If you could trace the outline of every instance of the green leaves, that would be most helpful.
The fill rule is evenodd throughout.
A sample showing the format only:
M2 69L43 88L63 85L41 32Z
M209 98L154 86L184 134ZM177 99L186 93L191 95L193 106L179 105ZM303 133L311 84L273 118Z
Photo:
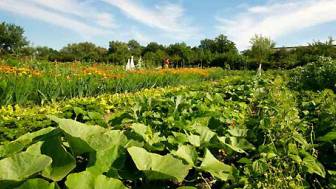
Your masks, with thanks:
M158 132L153 132L151 128L150 127L143 124L138 124L138 123L136 124L132 124L132 126L131 127L134 132L142 137L145 142L152 148L158 150L163 150L164 148L164 147L161 143L162 141L166 141L164 137L160 137L160 133Z
M35 174L43 170L51 164L52 160L51 158L45 155L40 154L32 152L21 152L0 160L0 181L6 180L7 181L22 181L34 174Z
M50 127L48 128L42 129L38 131L32 133L28 133L11 142L6 145L2 146L0 146L0 158L6 156L22 151L24 148L28 146L36 140L46 134L50 133L56 129Z
M192 91L182 90L163 92L156 96L151 92L139 96L131 94L73 100L67 107L71 112L65 116L73 119L77 115L77 121L50 117L58 126L58 128L49 128L25 135L12 142L0 147L0 185L9 188L55 188L59 186L65 188L126 188L125 185L134 188L159 188L161 184L165 188L228 188L232 187L251 188L289 188L293 186L302 187L303 183L312 184L307 178L315 177L322 184L329 182L331 174L329 169L335 164L332 158L334 135L332 122L335 118L325 112L313 120L312 125L323 119L325 125L313 128L318 141L314 141L315 137L309 135L312 131L307 122L300 116L310 117L314 113L301 114L292 93L284 87L281 78L272 80L254 79L248 82L236 77L234 85L223 81L200 86ZM89 120L99 125L89 125L81 123ZM97 122L102 116L110 124ZM104 116L93 113L97 108L99 113L109 112ZM325 154L320 153L321 148L330 148L325 150ZM6 173L8 167L13 168L12 172ZM28 167L31 163L35 167ZM20 165L29 162L26 166Z
M58 137L52 137L44 142L41 148L42 153L52 158L52 164L47 167L42 173L43 176L52 180L57 181L61 180L70 172L76 167L76 163L75 159L70 153L66 151L62 144L61 139Z
M195 129L198 134L199 134L200 138L200 143L201 145L205 145L209 143L212 138L216 135L216 133L212 131L207 127L205 126L201 126L197 125L196 127L195 125Z
M177 151L173 151L172 154L184 160L189 164L193 166L195 166L196 161L198 157L198 155L196 150L193 146L187 145L180 145Z
M49 117L53 120L58 123L60 128L65 132L68 137L69 143L73 146L74 150L82 153L87 152L91 152L94 150L98 151L107 149L113 145L126 145L127 139L123 132L116 130L110 130L97 126L90 126L77 122L73 120L65 119L61 119L54 117Z
M303 164L307 169L308 172L312 174L314 174L314 173L321 176L321 177L325 177L326 173L326 172L322 164L317 161L313 156L308 155L304 158L303 159Z
M336 140L336 131L332 131L323 136L318 139L321 141L326 142L330 142Z
M246 129L242 129L237 127L233 127L233 128L228 129L228 132L232 135L230 136L239 137L246 137L247 135L248 130Z
M181 160L175 158L171 155L167 155L163 156L153 153L148 153L145 149L137 147L132 147L127 149L133 160L137 168L145 173L148 178L152 180L164 180L168 179L175 180L179 182L182 182L188 173L191 166L183 164Z
M260 158L262 159L259 159L255 160L252 164L252 169L255 174L259 176L264 174L268 169L269 166L268 165L266 161L267 160Z
M71 120L61 119L53 117L51 118L59 123L60 128L64 131L69 140L69 144L75 152L82 152L80 153L89 152L95 154L95 158L92 161L87 170L91 172L96 174L100 174L108 171L114 161L118 158L119 154L118 153L120 148L127 144L127 139L123 132L116 130L110 130L97 126L90 126ZM64 158L67 156L64 154ZM71 159L69 156L69 162Z
M95 174L101 174L108 171L113 163L119 156L119 146L115 145L114 145L109 148L102 150L97 151L96 154L94 163L93 164L88 166L87 171L91 172Z
M85 171L83 172L70 174L67 178L66 183L65 181L66 186L70 189L120 189L127 189L120 180L112 178L109 178L103 175L100 175L96 176L89 172Z
M48 181L38 178L34 179L30 179L24 182L23 184L16 188L14 189L58 189L59 187L54 183L49 183Z
M244 138L230 137L218 137L218 140L223 144L233 150L239 153L246 153L245 149L246 150L254 150L255 148L254 146L245 139Z
M202 163L199 168L204 171L208 172L213 176L221 180L226 181L230 179L232 179L233 167L222 162L216 159L208 149L206 149L204 158L203 159Z

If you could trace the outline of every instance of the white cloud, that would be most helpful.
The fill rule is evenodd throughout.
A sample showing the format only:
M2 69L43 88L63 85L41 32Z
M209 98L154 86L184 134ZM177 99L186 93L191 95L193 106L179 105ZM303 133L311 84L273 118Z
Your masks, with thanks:
M41 6L52 10L58 12L63 13L85 19L89 21L93 21L100 26L108 28L115 28L118 26L115 22L114 17L110 14L106 12L101 12L97 10L95 10L93 6L89 5L84 1L74 0L26 0Z
M288 1L281 0L283 1L270 1L264 5L247 8L245 12L239 14L232 19L227 19L223 17L217 17L218 23L217 29L230 37L237 45L239 49L244 49L248 47L250 38L256 34L260 34L271 37L272 39L276 39L290 33L306 28L329 22L336 21L336 0L300 0L294 1L286 0Z
M87 0L19 0L0 0L0 10L8 11L18 15L52 24L75 32L81 35L86 40L91 40L96 36L104 35L106 37L113 34L113 39L119 39L118 36L128 40L132 38L144 43L160 38L165 38L177 40L187 40L191 38L195 38L197 32L195 28L191 26L186 18L184 8L178 4L166 3L160 3L151 7L141 4L135 0L99 0L109 5L121 10L127 16L156 30L150 31L150 35L127 23L123 23L122 27L116 24L116 20L113 15L109 12L97 10L97 1ZM125 31L120 28L127 28Z
M76 0L26 0L24 1L29 2L37 4L59 12L75 15L82 17L85 17L85 12L83 9L83 8L80 3Z
M146 45L153 40L147 36L147 35L143 33L137 28L132 28L130 31L129 35L129 39L134 39L138 41L140 43L144 45Z
M192 37L197 33L197 29L189 24L184 13L184 9L180 5L167 3L154 6L153 8L150 8L138 3L133 0L103 0L103 1L120 9L124 14L133 19L150 27L159 29L169 35L175 38L184 39Z
M118 27L116 23L115 22L114 18L111 14L107 13L100 13L95 16L96 22L98 25L106 28L111 28L113 29Z
M76 0L23 0L19 1L15 0L0 0L0 9L41 21L68 29L77 32L85 38L89 38L93 36L102 35L109 33L109 32L106 28L115 28L114 20L112 16L108 13L101 13L95 10L85 6Z

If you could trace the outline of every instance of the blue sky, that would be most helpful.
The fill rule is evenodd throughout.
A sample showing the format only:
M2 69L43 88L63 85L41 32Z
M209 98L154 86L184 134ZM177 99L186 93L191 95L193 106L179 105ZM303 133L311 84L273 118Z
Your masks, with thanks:
M0 0L0 20L22 26L25 30L25 34L34 46L48 46L58 49L69 43L85 41L93 42L101 46L108 47L108 41L114 40L127 41L134 38L144 45L152 41L167 44L183 41L192 46L198 45L200 40L206 38L213 38L220 34L224 34L237 44L239 49L243 50L249 47L249 39L255 34L261 34L272 38L278 46L302 45L315 40L325 40L330 36L336 38L336 0L202 0Z

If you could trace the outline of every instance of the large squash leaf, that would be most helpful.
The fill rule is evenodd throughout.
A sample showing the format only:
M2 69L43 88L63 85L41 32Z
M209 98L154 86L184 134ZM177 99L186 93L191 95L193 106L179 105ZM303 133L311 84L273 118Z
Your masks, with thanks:
M115 145L113 145L109 148L104 150L97 151L96 154L94 163L87 168L87 172L88 171L96 175L98 175L108 171L113 163L118 157L120 155L119 152L119 146Z
M109 178L103 175L100 175L96 176L88 171L84 171L84 172L70 174L67 178L66 182L65 183L68 188L69 189L127 189L120 180L112 178Z
M205 156L201 164L200 169L204 171L208 172L213 176L221 180L226 181L232 178L233 168L232 166L225 164L222 162L216 159L208 149L206 149Z
M246 153L245 150L254 150L255 148L254 146L245 139L244 138L230 137L218 137L218 140L223 144L233 150L240 153Z
M205 145L209 143L212 138L217 134L211 130L211 129L206 126L208 126L208 122L209 118L202 118L204 119L199 119L193 124L193 128L198 135L199 133L200 139L200 143L201 145Z
M76 167L76 162L74 157L68 152L65 149L62 145L62 143L59 137L52 137L45 141L41 147L41 152L46 155L47 155L52 158L52 164L47 167L42 173L43 176L50 179L54 181L58 181L61 180L70 172Z
M161 142L167 140L163 137L160 137L160 133L156 132L153 132L151 128L150 127L143 124L137 123L131 125L131 127L134 132L142 137L145 142L152 148L156 150L163 150L164 148L163 144L161 144Z
M16 188L17 189L58 189L59 187L54 183L49 183L48 181L38 178L34 179L30 179L24 182L23 184Z
M248 129L246 129L235 127L230 127L232 128L228 129L228 131L232 136L237 137L246 137L247 135Z
M188 163L193 166L195 165L197 158L198 157L196 149L193 146L189 145L180 145L177 151L173 151L172 154L178 157L183 159Z
M51 164L52 160L50 157L30 151L28 152L24 152L18 153L4 159L0 160L0 181L2 180L13 181L22 181L34 174L35 174L43 170Z
M188 138L189 143L196 147L200 147L201 143L201 140L199 135L187 135L187 140Z
M114 145L126 145L127 139L123 132L118 130L111 130L107 129L97 126L89 126L85 124L73 120L67 119L62 119L52 116L49 117L60 125L58 126L67 134L69 143L73 148L73 150L80 153L96 151L103 150L107 149Z
M212 138L216 135L216 133L212 131L207 127L201 126L197 127L196 126L196 131L200 136L200 143L202 144L200 145L209 143Z
M38 131L32 133L28 133L9 143L0 147L0 158L3 157L16 153L21 151L32 143L35 139L47 134L55 130L55 128L49 127L50 128L45 128Z
M169 179L179 181L177 182L182 182L189 171L191 167L188 165L183 164L182 160L176 159L171 155L167 155L163 156L153 153L147 152L145 149L137 147L131 147L127 149L133 160L137 168L145 173L148 178L152 180L165 180Z

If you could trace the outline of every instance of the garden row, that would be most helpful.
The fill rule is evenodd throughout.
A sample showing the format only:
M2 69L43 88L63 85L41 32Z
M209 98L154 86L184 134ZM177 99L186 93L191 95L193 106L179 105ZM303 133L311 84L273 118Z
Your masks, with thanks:
M97 188L191 188L336 188L336 168L334 142L336 138L336 96L333 91L327 89L321 92L291 90L286 87L288 79L286 75L273 72L272 75L266 73L261 77L240 74L236 76L229 76L218 82L204 82L184 87L145 90L137 93L108 95L103 95L96 98L78 98L31 109L14 106L2 107L0 121L1 134L3 144L0 148L0 185L6 188ZM21 136L29 130L36 131Z
M129 72L124 71L121 67L101 64L65 63L35 62L37 61L23 63L14 61L0 62L0 105L17 104L25 105L30 104L42 104L46 102L57 101L77 97L86 97L95 96L108 93L117 93L131 91L137 91L144 88L150 88L170 86L184 84L186 85L208 80L216 80L221 78L225 75L225 71L219 68L204 69L196 68L172 69L155 69L137 70Z

